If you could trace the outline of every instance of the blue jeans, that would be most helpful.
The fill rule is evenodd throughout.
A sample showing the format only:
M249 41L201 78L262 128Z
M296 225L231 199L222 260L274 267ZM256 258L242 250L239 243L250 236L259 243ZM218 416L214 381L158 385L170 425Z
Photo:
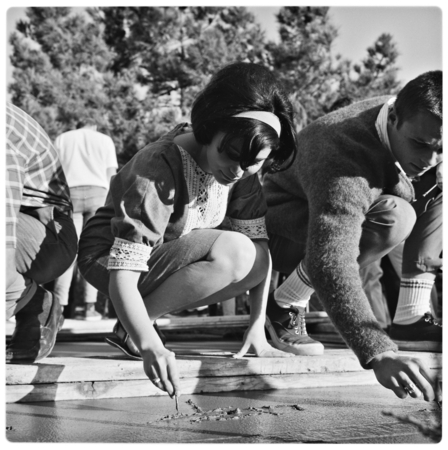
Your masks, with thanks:
M104 188L96 186L82 186L78 187L70 188L71 198L73 205L73 219L78 237L81 235L81 232L86 223L95 213L98 208L104 205L104 202L108 191ZM74 273L75 261L65 273L55 280L54 289L54 294L62 306L68 305L69 292ZM81 288L83 293L82 303L95 303L97 299L97 290L80 275Z
M52 281L63 273L72 263L76 255L77 245L77 238L73 220L68 215L60 213L54 208L54 227L48 227L36 218L24 213L19 213L17 228L17 245L15 253L15 261L16 271L12 280L8 280L6 288L6 319L10 318L23 308L32 298L37 289L37 285L44 284Z

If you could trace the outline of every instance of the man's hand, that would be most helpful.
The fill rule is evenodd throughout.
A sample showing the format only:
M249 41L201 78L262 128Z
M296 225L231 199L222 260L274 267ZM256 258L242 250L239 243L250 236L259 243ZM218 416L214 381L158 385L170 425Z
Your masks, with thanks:
M416 398L422 395L427 402L433 400L442 401L442 396L436 376L431 376L422 362L417 358L412 358L399 355L391 351L378 354L370 363L370 365L374 371L376 377L380 384L394 392L396 396L402 399L406 398L408 394L404 388L413 384L417 387L409 395Z

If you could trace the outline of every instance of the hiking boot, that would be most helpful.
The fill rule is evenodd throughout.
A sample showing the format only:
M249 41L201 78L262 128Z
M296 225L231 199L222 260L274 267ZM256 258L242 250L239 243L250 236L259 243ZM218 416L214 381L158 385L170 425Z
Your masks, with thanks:
M415 351L442 352L442 324L435 321L431 314L427 313L416 322L406 325L401 325L392 323L389 333L390 338L398 345L400 350Z
M310 338L307 333L305 319L305 309L299 307L291 306L288 308L281 308L275 300L273 293L269 294L266 314L266 327L271 338L273 347L286 352L298 355L321 355L324 351L324 347L321 343Z
M50 354L54 347L56 340L57 333L62 327L64 320L59 302L50 292L39 286L35 294L28 304L16 314L16 326L10 342L6 350L6 363L22 362L32 363L41 360ZM49 309L48 315L43 312Z

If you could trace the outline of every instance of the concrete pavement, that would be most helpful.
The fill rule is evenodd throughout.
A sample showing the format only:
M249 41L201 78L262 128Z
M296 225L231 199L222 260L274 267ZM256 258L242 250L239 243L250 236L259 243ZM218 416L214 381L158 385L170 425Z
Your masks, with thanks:
M400 400L391 392L378 385L372 385L262 391L253 391L196 395L185 395L180 398L180 415L176 416L174 402L168 396L118 399L86 400L24 404L8 404L6 408L6 437L10 442L119 443L248 443L256 444L284 443L432 443L430 439L424 436L412 425L402 423L395 418L383 415L382 411L390 411L398 415L409 415L425 425L437 423L441 415L436 404L412 399Z
M179 399L180 414L176 415L173 400L156 389L146 378L140 362L127 359L116 349L102 342L101 338L110 333L111 323L101 327L66 323L67 335L58 341L50 357L36 364L6 366L7 395L6 416L6 444L18 442L105 443L305 443L434 443L407 420L403 423L400 418L407 417L425 427L440 429L441 412L435 404L409 398L401 400L377 383L371 371L364 371L350 350L331 334L324 334L325 354L319 357L301 357L287 360L249 357L237 361L230 356L240 348L240 340L224 341L220 335L182 336L178 333L168 338L168 347L176 352L185 394ZM419 353L411 355L424 358L433 370L440 370L442 359L440 354ZM168 330L184 326L172 321L164 325ZM222 323L225 329L230 326L238 331L242 323Z

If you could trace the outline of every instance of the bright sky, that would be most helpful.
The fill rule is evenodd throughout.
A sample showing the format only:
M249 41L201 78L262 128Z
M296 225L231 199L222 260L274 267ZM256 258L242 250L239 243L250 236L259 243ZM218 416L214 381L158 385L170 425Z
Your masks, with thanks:
M356 62L360 62L367 56L367 47L371 46L382 33L388 33L392 35L400 53L397 64L400 68L399 79L406 82L428 70L442 69L442 9L436 6L437 2L427 2L428 6L410 6L413 2L388 2L392 4L402 3L409 6L391 7L386 6L376 7L355 7L351 6L337 7L330 7L332 22L339 30L339 36L334 42L334 54L339 54ZM249 9L257 16L264 27L268 38L272 40L278 40L277 24L275 20L275 14L281 7L250 7ZM329 5L333 3L327 0L324 4Z
M441 1L419 2L401 1L375 2L376 7L368 6L354 6L348 2L338 2L330 0L323 2L318 2L310 0L305 3L297 0L293 2L283 1L281 5L299 5L308 6L325 4L329 6L333 24L339 29L339 35L334 44L334 54L338 53L354 62L360 62L367 54L366 50L368 46L372 45L381 33L390 33L396 41L400 55L398 61L398 65L401 69L398 76L401 81L406 82L423 72L429 70L442 69L442 10ZM268 38L272 40L278 40L277 25L274 15L281 7L264 6L264 1L252 2L234 2L247 7L254 13L265 30ZM3 4L4 18L7 23L7 35L15 29L15 24L17 20L24 17L24 7L17 7L22 3L18 0L8 7ZM7 65L7 82L11 76L11 67L6 53ZM9 45L6 40L4 48L9 50ZM48 2L49 6L58 6L58 1L53 5ZM31 5L33 1L27 1L25 5ZM97 1L92 4L99 5L102 1ZM109 1L107 6L113 6L113 2ZM187 2L191 6L197 2ZM169 5L166 1L160 4ZM212 4L209 0L206 5ZM196 4L201 5L201 1Z

